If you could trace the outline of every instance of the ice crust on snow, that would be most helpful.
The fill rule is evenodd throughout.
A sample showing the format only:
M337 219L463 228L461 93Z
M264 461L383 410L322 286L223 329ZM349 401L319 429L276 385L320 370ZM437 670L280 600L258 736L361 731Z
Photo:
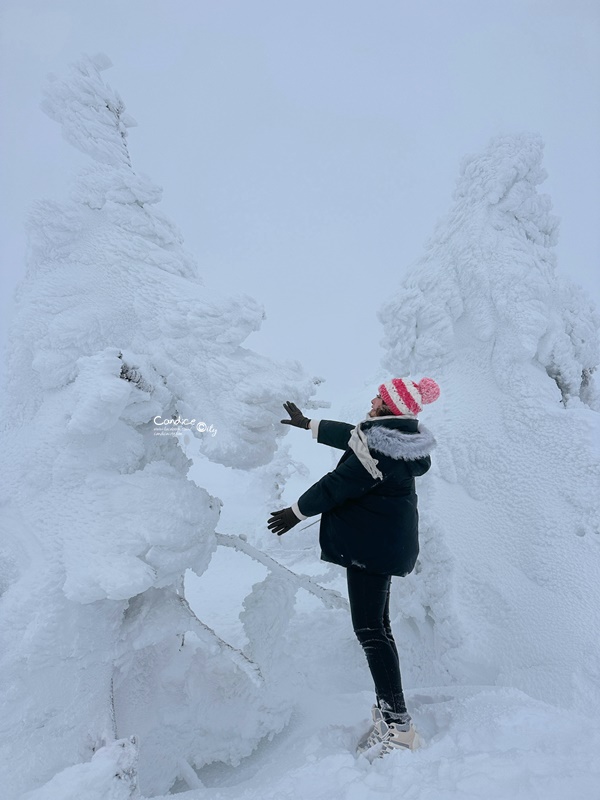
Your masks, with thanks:
M157 435L153 420L194 419L213 426L219 435L210 436L190 425L187 435L204 459L241 470L269 463L284 432L279 424L282 397L306 406L316 384L296 362L276 363L243 346L247 335L260 327L265 311L249 296L220 297L202 284L195 260L183 249L181 232L157 208L162 190L132 168L127 136L130 124L121 99L102 79L108 60L84 58L47 88L42 108L61 125L65 137L93 160L77 177L70 200L37 202L28 221L29 249L26 275L17 292L17 309L10 339L7 390L3 400L2 457L6 479L1 488L2 526L0 557L0 680L4 693L0 723L1 785L11 799L28 790L46 797L66 780L94 782L112 757L97 748L116 739L136 735L140 790L150 794L164 792L183 774L216 759L232 763L249 754L261 738L282 728L291 712L256 663L223 640L192 611L183 596L183 575L189 568L201 576L214 554L221 502L187 477L191 463L176 435ZM106 798L123 796L106 782Z

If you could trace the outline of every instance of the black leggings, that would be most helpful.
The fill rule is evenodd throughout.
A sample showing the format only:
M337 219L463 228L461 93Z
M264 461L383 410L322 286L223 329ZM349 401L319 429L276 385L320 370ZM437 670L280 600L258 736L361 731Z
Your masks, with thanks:
M398 653L391 629L389 615L389 604L391 576L369 573L360 568L348 567L347 572L348 591L353 627L356 635L364 650L375 686L377 702L388 722L402 721L402 717L407 713L402 687Z

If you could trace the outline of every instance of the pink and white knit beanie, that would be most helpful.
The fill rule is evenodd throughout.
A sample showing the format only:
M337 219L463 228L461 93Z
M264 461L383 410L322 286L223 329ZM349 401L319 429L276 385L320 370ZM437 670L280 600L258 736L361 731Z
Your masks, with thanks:
M422 406L433 402L440 396L440 389L438 385L433 379L425 377L418 384L407 378L398 378L381 384L378 388L379 393L386 406L391 410L394 415L410 417L414 417L422 410Z

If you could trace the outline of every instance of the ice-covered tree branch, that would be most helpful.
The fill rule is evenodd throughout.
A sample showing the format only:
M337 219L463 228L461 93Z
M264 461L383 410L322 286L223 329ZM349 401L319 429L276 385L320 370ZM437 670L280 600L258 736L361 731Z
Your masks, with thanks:
M247 555L265 566L272 572L288 581L297 588L301 588L318 597L328 608L348 608L347 600L334 590L324 588L308 576L298 574L290 570L262 551L255 547L239 536L230 535L216 532L216 540L219 545L232 548Z

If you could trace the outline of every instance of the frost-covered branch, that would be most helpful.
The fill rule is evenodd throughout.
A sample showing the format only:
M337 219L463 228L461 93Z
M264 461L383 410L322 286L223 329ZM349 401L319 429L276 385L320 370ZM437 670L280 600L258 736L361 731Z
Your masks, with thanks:
M255 685L260 686L263 684L263 677L257 664L250 659L240 650L234 647L219 637L213 629L197 617L187 601L184 597L179 596L178 600L184 606L190 617L193 631L198 637L203 644L212 649L216 645L222 653L226 654L230 659L234 663L252 680Z
M328 608L342 608L347 609L348 605L347 601L336 591L324 588L305 575L299 575L281 564L260 550L254 547L239 536L216 533L217 543L222 546L230 547L245 554L267 567L270 571L287 579L296 584L297 588L302 588L321 599Z
M146 380L143 377L139 369L124 362L121 368L120 377L121 378L135 384L140 390L150 393L154 392L154 387ZM122 353L119 353L119 358L122 359Z

